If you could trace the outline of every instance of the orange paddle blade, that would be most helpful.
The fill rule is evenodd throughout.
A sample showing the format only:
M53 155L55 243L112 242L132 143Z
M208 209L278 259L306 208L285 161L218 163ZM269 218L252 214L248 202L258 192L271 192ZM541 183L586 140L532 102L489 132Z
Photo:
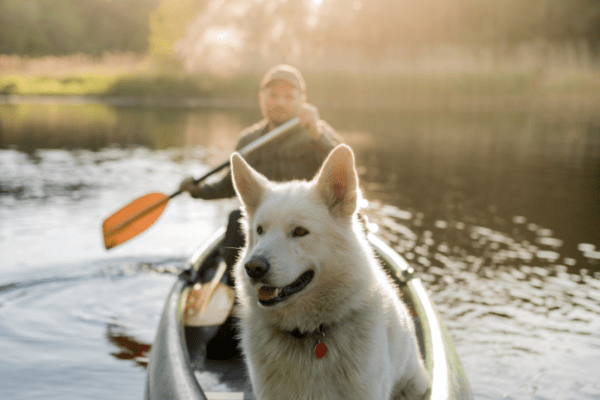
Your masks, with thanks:
M103 224L103 233L106 250L114 247L134 237L145 230L155 222L161 214L165 208L170 197L160 193L151 193L135 200L106 219Z

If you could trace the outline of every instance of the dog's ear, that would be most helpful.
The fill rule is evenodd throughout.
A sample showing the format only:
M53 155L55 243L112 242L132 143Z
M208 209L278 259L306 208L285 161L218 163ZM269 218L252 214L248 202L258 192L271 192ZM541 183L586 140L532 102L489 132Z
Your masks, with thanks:
M249 166L245 160L236 152L232 154L230 161L231 161L231 166L232 180L239 199L240 199L247 213L253 213L259 205L268 182L268 180L262 175Z
M357 210L360 193L358 186L358 179L355 167L353 151L347 145L338 145L330 154L323 164L319 173L315 178L315 187L329 208L331 212L335 214L340 213L344 215L353 215Z

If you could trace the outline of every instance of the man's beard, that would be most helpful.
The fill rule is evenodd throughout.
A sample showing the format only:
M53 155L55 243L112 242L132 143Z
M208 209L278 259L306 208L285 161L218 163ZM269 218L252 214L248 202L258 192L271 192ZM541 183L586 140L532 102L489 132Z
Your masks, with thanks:
M290 119L291 119L292 115L285 110L280 108L279 108L272 110L269 114L269 118L272 123L276 125L280 125L286 122Z

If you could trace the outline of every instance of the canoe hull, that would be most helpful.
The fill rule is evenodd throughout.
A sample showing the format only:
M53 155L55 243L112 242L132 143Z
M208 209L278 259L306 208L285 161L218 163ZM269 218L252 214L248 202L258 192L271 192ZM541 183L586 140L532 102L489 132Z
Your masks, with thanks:
M146 400L164 399L185 400L216 400L253 399L250 389L222 393L204 392L195 376L194 356L203 343L205 332L207 338L212 336L210 330L219 328L185 329L183 321L186 293L189 288L189 282L181 276L175 283L167 299L150 354L145 394ZM432 388L431 399L440 400L468 400L473 398L470 387L450 337L420 279L416 278L407 262L371 233L368 240L382 260L396 275L399 284L403 292L403 299L414 314L417 334L427 369L432 379ZM219 230L191 257L192 268L198 269L202 262L222 241L224 230ZM221 376L245 376L243 361L238 357L231 363L228 373L221 365L219 370L211 371ZM232 381L231 387L243 387L244 385ZM231 374L231 368L239 370L237 374Z

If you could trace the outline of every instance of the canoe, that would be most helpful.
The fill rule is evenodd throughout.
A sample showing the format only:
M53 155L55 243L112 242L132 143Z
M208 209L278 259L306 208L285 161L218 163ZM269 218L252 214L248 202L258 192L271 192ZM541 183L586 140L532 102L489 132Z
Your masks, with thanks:
M151 400L165 399L178 400L239 400L254 399L242 356L233 350L231 357L212 357L197 356L220 327L185 327L183 318L187 295L191 284L188 276L197 274L204 260L214 253L224 238L225 229L221 228L194 253L190 260L190 270L177 279L167 299L150 353L144 399ZM421 352L432 381L431 400L468 400L474 398L451 339L434 305L421 281L406 261L374 234L368 233L368 240L386 267L390 269L402 292L402 299L410 309L414 318ZM201 380L206 387L201 387Z

